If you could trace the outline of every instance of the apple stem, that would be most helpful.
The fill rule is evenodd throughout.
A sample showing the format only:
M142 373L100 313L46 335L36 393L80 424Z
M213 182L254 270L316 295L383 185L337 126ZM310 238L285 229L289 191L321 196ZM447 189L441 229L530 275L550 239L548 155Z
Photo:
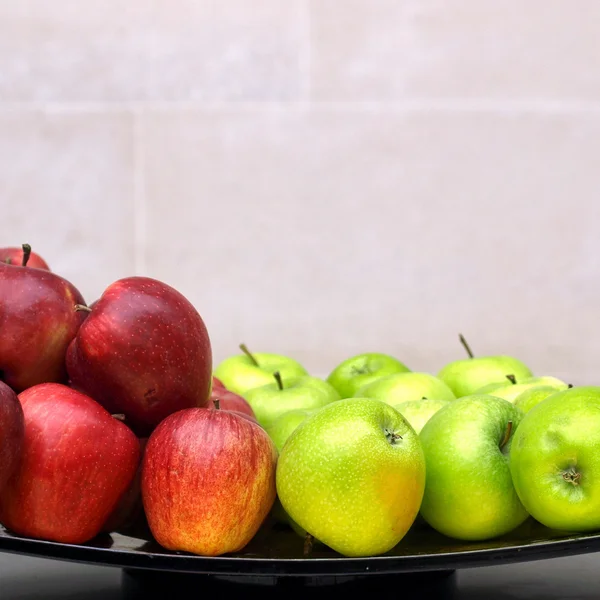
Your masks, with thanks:
M303 553L304 557L305 557L309 556L312 552L313 546L313 542L314 538L311 534L307 532L305 538L304 542Z
M465 338L462 334L459 334L459 339L461 343L465 349L469 357L470 358L474 358L474 355L470 347Z
M92 309L90 307L80 304L76 304L74 308L75 311L78 312L82 311L83 312L88 312L88 313L92 312Z
M220 400L217 398L216 397L213 401L213 404L216 410L219 410L220 408Z
M277 383L279 390L283 390L284 388L282 379L281 375L279 371L277 371L273 373L273 375Z
M570 468L563 472L562 475L563 479L568 482L575 486L579 485L579 481L581 477L581 473L578 472L574 467L570 467Z
M126 420L125 414L119 413L115 414L112 414L111 416L116 419L122 422Z
M396 444L398 440L402 440L403 439L401 435L387 429L384 430L384 431L386 438L391 445L395 445Z
M9 257L7 257L4 262L8 265L11 265L12 263L11 258Z
M516 378L513 374L509 374L505 376L513 385L517 383Z
M22 261L22 265L20 265L24 267L26 266L31 254L32 249L30 245L25 243L26 244L22 244L23 256Z
M252 353L248 350L247 346L243 343L239 345L239 347L245 355L249 357L252 362L255 366L259 366L258 362Z
M503 449L506 444L507 444L513 429L513 421L509 420L502 440L500 445L500 449Z
M567 389L570 389L574 387L572 383L569 383L567 387L569 388Z

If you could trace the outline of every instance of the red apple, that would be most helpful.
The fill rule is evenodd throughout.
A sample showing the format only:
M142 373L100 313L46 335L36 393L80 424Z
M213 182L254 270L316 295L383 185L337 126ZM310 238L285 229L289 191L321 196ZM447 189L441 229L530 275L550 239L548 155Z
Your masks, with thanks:
M75 305L85 305L83 297L76 287L66 279L43 269L9 265L0 261L0 378L18 393L36 384L48 382L64 383L68 380L65 365L66 350L84 319L83 314L75 310Z
M245 398L235 393L224 388L213 387L210 398L213 403L217 400L220 409L241 412L251 417L256 420L255 414L251 406Z
M0 262L7 264L18 266L27 266L31 268L38 268L50 271L50 268L44 259L38 254L31 251L31 247L27 244L24 244L20 247L8 247L0 248Z
M259 424L255 416L250 415L246 412L242 412L237 410L227 410L227 412L237 415L254 423ZM213 407L208 407L207 410L220 410L218 400L213 401L214 405Z
M0 522L16 535L65 543L85 543L97 535L134 477L140 456L140 446L137 438L129 428L89 397L62 384L46 383L31 387L18 395L24 413L25 437L22 458L16 471L8 481L0 501Z
M135 475L131 483L119 500L116 506L102 527L102 531L107 533L118 532L131 529L143 515L143 508L141 496L140 482L141 478L141 462L147 441L147 438L139 438L140 450L140 458Z
M201 316L191 303L179 292L165 283L146 277L128 277L112 283L102 294L81 326L67 353L67 368L72 386L88 394L111 412L124 414L126 423L141 437L147 436L165 417L178 410L191 407L205 407L209 405L212 370L212 351L208 332Z
M212 387L213 389L217 388L222 389L226 389L224 385L221 381L221 380L216 377L213 374L212 379Z
M24 417L22 408L16 393L8 386L0 381L0 494L1 494L9 478L14 472L18 466L18 462L21 457L24 441Z
M208 556L216 556L240 550L252 539L270 512L276 497L275 477L277 457L276 447L263 428L249 419L224 410L192 408L172 414L161 422L149 438L142 464L141 490L144 509L150 530L156 541L166 549Z

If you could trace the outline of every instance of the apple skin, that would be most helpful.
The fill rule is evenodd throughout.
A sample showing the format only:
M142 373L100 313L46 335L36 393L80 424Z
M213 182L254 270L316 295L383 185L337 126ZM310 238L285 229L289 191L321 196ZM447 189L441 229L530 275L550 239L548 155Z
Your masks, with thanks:
M138 438L140 454L136 471L134 476L130 484L120 498L117 504L102 527L101 531L107 533L127 531L136 526L139 522L144 520L143 507L140 484L141 478L141 468L143 455L148 438Z
M303 376L286 381L282 378L283 390L276 381L247 391L245 397L252 408L257 420L263 427L267 428L279 417L289 411L297 409L317 410L332 402L338 401L340 397L335 388L322 379L311 376Z
M600 527L600 416L600 386L581 386L555 393L543 400L526 413L514 436L510 453L510 467L514 485L523 504L535 520L549 528L575 533L597 531Z
M308 374L305 368L293 358L278 354L272 353L256 352L251 354L258 363L258 366L253 363L251 358L245 354L233 355L226 358L216 367L214 374L222 383L225 388L244 397L249 390L254 388L272 383L274 373L279 372L284 381L290 380Z
M509 465L509 453L515 430L518 431L523 414L507 400L487 395L471 395L453 401L435 413L427 422L419 434L426 461L427 479L420 513L426 522L437 531L451 538L468 541L479 541L492 539L512 531L528 518L528 514L519 499L513 485ZM508 441L501 447L507 431L511 432ZM512 426L509 431L509 420Z
M223 410L228 410L243 413L247 415L256 421L256 416L251 406L245 398L235 393L230 391L223 387L213 386L210 397L211 404L214 404L216 399L218 402L219 408Z
M22 266L24 252L23 247L5 247L0 249L0 262L15 266ZM45 260L38 254L32 251L25 265L30 268L36 268L50 271L50 268Z
M221 380L216 377L213 374L212 379L212 387L213 389L218 388L226 389L224 385L221 381Z
M372 399L350 398L331 403L310 416L292 432L280 453L277 468L277 493L283 508L297 526L340 554L347 557L376 556L389 551L403 538L418 514L425 484L425 461L418 435L400 413L386 403Z
M499 382L486 385L477 391L476 394L488 394L503 398L513 403L517 397L526 390L542 386L551 386L557 391L567 389L568 384L557 378L552 376L542 376L540 377L532 377L519 380L515 378L516 384L507 379L503 382Z
M293 431L311 415L315 412L315 410L299 409L293 409L282 414L273 421L266 429L267 432L273 441L279 453L282 450L285 443Z
M165 418L150 435L143 458L141 487L143 504L149 527L155 540L166 549L187 552L205 556L217 556L241 550L254 536L272 509L276 497L275 476L277 450L264 429L250 420L227 411L213 409L192 408L179 411Z
M24 441L24 414L16 393L7 385L0 381L0 494L1 494L9 478L13 474L17 467L23 451Z
M393 406L406 401L426 398L453 401L455 397L451 389L440 379L428 373L418 372L406 372L395 374L380 378L362 387L357 391L356 396L379 399Z
M336 389L342 399L349 398L355 396L360 388L382 377L398 373L411 371L406 365L394 357L383 353L372 352L355 355L344 360L331 371L326 380Z
M562 390L558 390L554 387L550 386L537 386L528 389L519 394L512 403L524 413L528 412L536 405L555 393Z
M251 422L260 426L255 416L248 414L248 412L234 409L221 409L220 405L216 401L211 408L211 406L207 407L206 410L223 410L229 413L236 415L241 418L248 420Z
M416 432L419 433L427 421L439 410L453 400L444 400L429 398L420 398L422 399L404 401L394 406L408 421Z
M485 385L492 383L506 381L506 375L513 374L518 381L532 376L531 370L520 360L511 356L503 355L496 355L492 356L476 356L472 358L460 359L447 364L436 375L450 387L457 398L474 394Z
M169 285L151 278L134 276L118 280L107 287L83 323L67 351L66 364L72 386L88 394L113 414L124 414L126 422L139 437L147 437L158 423L175 411L191 407L204 407L209 406L212 376L212 356L211 343L203 319L191 303L180 293Z
M25 440L20 464L9 480L0 499L0 522L9 530L18 535L50 541L77 544L87 542L97 535L122 496L133 480L140 456L140 444L131 430L92 399L62 384L46 383L33 386L19 395L25 422Z
M65 364L65 357L68 346L76 334L85 318L83 314L74 310L76 304L86 304L79 290L67 280L51 272L42 269L10 265L0 262L0 320L2 331L0 338L0 379L9 385L17 394L31 386L47 382L66 383L68 379Z

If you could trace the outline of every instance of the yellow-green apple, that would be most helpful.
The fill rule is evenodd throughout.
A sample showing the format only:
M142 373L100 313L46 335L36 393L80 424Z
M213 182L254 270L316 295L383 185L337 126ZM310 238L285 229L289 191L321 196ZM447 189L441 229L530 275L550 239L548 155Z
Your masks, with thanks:
M555 393L559 391L554 387L546 385L533 387L522 392L514 399L513 404L524 413L528 412L536 405Z
M246 392L253 388L258 387L272 383L274 373L279 372L284 381L290 380L308 374L307 369L296 360L290 357L274 353L258 352L250 352L244 343L239 345L242 353L227 357L218 364L213 375L218 378L227 389L246 398Z
M191 302L178 291L165 283L148 277L132 276L115 281L106 288L81 326L67 352L66 365L72 385L92 397L112 413L124 414L126 422L139 437L147 437L158 423L175 411L191 407L205 407L209 405L212 376L212 353L210 339L203 319Z
M418 435L402 415L386 403L372 399L350 398L331 403L311 415L292 432L280 453L277 468L277 493L284 510L300 528L335 551L347 557L374 556L387 552L403 538L417 516L425 484L425 462Z
M0 248L0 262L11 265L20 266L27 266L31 268L38 268L50 271L48 264L40 255L32 251L30 244L22 244L22 247L8 247Z
M8 264L0 260L0 320L2 333L0 337L0 379L6 383L17 393L39 383L50 382L66 383L65 355L69 344L73 339L84 319L83 313L73 310L77 304L84 305L85 301L77 288L70 282L56 274L44 269Z
M453 400L445 399L422 398L420 399L404 401L394 406L408 421L416 432L419 433L427 421L439 410Z
M284 413L278 417L265 429L275 445L280 454L288 438L295 429L311 415L316 411L312 410L300 409L295 409ZM293 527L296 525L283 508L277 497L271 513L276 522L285 523Z
M276 497L275 476L277 449L264 429L249 419L225 410L198 408L192 408L179 411L165 418L150 435L143 458L141 487L143 504L150 530L158 543L169 550L183 551L206 556L216 556L241 550L253 538L272 508Z
M276 371L271 383L247 391L245 397L253 410L258 422L264 427L268 428L276 419L287 412L297 409L315 410L340 399L339 395L335 389L323 379L307 375L286 380Z
M496 382L504 382L507 375L513 375L518 380L532 376L531 369L520 360L514 357L506 355L475 356L464 338L461 334L459 337L468 354L468 358L455 360L445 365L437 374L452 390L457 398L472 394L485 385Z
M600 530L600 386L579 386L552 394L527 412L515 433L510 453L510 467L516 491L524 506L535 520L552 529L573 532L589 532Z
M489 384L479 389L475 394L488 394L503 398L512 402L524 391L543 386L548 386L552 387L557 391L569 388L568 384L557 378L552 376L548 376L530 377L519 380L511 374L507 376L503 382L498 382Z
M18 395L24 413L25 435L22 456L17 468L8 481L0 498L0 522L8 529L18 535L58 542L75 544L88 542L99 533L121 497L133 480L139 460L140 446L138 439L130 429L91 398L63 384L45 383L30 387Z
M403 363L396 358L388 354L371 352L354 355L344 360L333 368L326 380L338 391L341 398L353 397L360 388L380 378L397 373L407 372L411 370Z
M435 413L426 423L419 434L426 461L427 479L420 514L429 525L442 534L452 538L470 541L480 541L494 538L510 532L526 520L529 515L519 499L513 485L509 465L510 446L523 414L509 401L489 395L471 395L457 399Z
M16 469L23 450L24 440L24 417L22 408L16 393L7 385L0 381L0 494L1 494L9 478Z
M394 406L402 402L417 400L425 398L439 400L446 400L451 401L455 399L454 393L442 380L431 374L423 372L407 372L390 375L379 379L359 389L356 393L356 397L365 397L378 399Z

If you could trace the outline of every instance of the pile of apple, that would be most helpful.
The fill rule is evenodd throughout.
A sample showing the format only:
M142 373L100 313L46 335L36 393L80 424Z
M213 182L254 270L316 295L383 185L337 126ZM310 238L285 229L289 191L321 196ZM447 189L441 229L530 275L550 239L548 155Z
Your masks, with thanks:
M313 544L322 544L345 556L377 556L392 550L412 528L426 526L457 540L482 541L508 534L530 518L554 530L581 532L600 530L600 387L572 385L550 375L535 377L527 365L513 356L475 356L460 336L468 355L442 367L437 374L413 371L396 357L375 352L352 356L336 365L325 379L310 374L295 358L250 350L245 346L213 368L211 341L202 317L189 300L166 283L147 277L134 276L116 280L89 306L74 284L52 271L45 260L26 246L0 249L0 524L15 535L70 544L88 543L101 533L125 531L141 518L158 544L169 550L214 556L241 551L270 518L292 528L308 553Z

